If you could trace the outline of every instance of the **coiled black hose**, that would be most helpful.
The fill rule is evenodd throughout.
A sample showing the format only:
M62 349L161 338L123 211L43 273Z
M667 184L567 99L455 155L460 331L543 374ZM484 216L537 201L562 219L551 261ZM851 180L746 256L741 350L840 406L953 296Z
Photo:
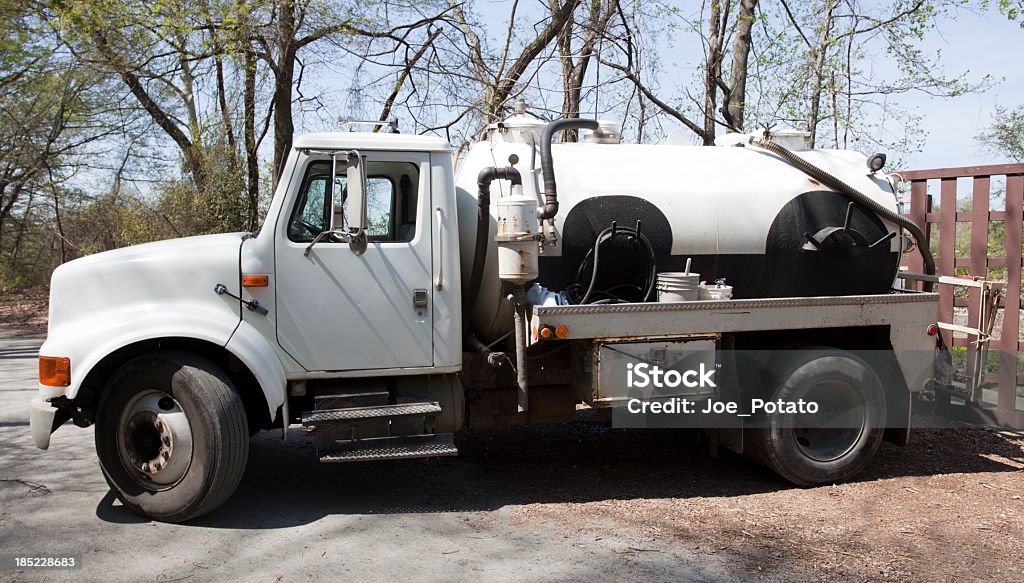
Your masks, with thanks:
M936 275L935 262L930 250L928 241L919 227L908 219L888 209L869 197L825 170L801 158L788 149L768 139L760 140L756 139L751 141L752 145L774 153L809 176L840 193L850 200L866 207L881 217L899 225L908 231L915 240L924 263L925 274ZM932 291L933 284L927 281L923 285L924 291Z
M656 257L652 246L646 236L639 231L640 223L637 228L619 227L614 223L597 236L594 246L589 250L578 268L575 283L570 285L565 291L567 299L574 304L592 304L629 303L620 296L621 291L627 289L639 294L640 302L649 301L653 295L657 277ZM646 278L642 286L631 283L622 283L603 290L595 290L600 258L600 247L617 237L624 237L638 242L644 250L647 263L645 267ZM582 283L589 265L590 269L589 281L586 287Z

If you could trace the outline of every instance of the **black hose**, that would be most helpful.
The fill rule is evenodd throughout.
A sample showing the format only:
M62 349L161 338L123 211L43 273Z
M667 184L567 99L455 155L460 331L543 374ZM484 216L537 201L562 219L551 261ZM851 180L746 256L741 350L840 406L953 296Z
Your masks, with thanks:
M866 207L881 217L899 225L908 231L915 240L924 263L925 274L936 275L935 262L930 250L929 243L921 230L915 223L882 205L825 170L801 158L788 149L770 140L755 140L750 143L755 146L776 154L795 167L816 180L840 193L850 200ZM924 291L932 291L932 283L926 281L923 285Z
M646 236L631 227L620 227L613 224L598 235L592 249L588 250L578 269L575 283L567 288L567 298L575 304L591 304L623 303L627 301L612 292L624 287L634 287L640 292L640 302L649 301L654 292L657 276L656 258L652 246ZM600 257L600 246L618 236L625 236L639 242L646 253L647 264L646 268L647 276L643 286L628 284L620 284L604 290L595 290ZM592 266L588 285L580 296L580 290L584 290L581 280L589 262Z
M488 167L481 170L478 175L478 218L473 261L469 283L463 301L464 327L468 329L472 310L475 306L481 284L489 238L490 213L489 209L490 199L490 187L492 180L501 179L509 180L512 185L522 185L522 178L518 170L511 166L502 168Z
M542 221L553 219L558 211L557 188L554 173L551 151L551 142L556 132L569 129L588 129L594 131L600 128L597 120L590 120L574 118L554 120L546 126L543 132L540 145L540 153L543 187L544 204L537 218Z

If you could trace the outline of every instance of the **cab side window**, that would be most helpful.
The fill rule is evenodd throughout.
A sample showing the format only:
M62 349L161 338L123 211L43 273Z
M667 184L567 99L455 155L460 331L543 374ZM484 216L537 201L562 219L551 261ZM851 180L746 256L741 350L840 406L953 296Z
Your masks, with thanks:
M321 232L330 228L330 219L328 214L327 188L327 183L331 167L330 163L317 162L310 165L307 170L295 208L292 213L288 228L288 236L290 240L298 242L309 242Z
M367 234L370 241L383 242L411 241L415 237L419 180L418 165L407 162L367 161ZM288 239L297 242L309 242L321 232L330 229L331 212L327 189L331 166L330 162L317 161L309 165L288 227ZM334 227L348 228L349 214L344 166L339 164L338 173L334 178L334 196L336 205L340 196L342 212L342 224Z

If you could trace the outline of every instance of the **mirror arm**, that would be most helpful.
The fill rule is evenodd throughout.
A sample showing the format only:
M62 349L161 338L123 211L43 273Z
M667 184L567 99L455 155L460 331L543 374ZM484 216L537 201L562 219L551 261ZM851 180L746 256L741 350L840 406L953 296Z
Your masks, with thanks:
M348 242L350 239L350 235L339 229L329 229L321 232L308 244L303 253L304 258L308 256L314 246L326 238L333 237L335 241L342 242Z

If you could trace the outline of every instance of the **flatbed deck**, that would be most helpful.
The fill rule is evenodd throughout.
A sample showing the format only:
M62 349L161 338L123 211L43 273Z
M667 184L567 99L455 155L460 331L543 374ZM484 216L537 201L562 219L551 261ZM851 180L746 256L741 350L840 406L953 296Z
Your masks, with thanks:
M567 326L570 339L613 339L674 337L716 333L874 326L890 326L894 348L929 348L921 342L923 323L935 322L939 293L895 291L887 294L821 297L720 300L662 303L658 302L646 303L556 306L536 306L532 308L531 329L536 331L546 326ZM906 335L900 331L904 326L913 327ZM904 335L910 345L899 342Z

